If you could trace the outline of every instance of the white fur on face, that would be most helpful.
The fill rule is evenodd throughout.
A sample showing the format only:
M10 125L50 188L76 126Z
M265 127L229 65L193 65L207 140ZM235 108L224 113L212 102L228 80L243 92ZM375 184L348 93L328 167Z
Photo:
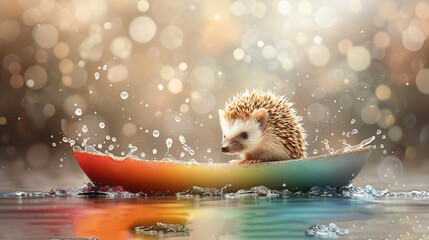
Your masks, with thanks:
M220 123L223 133L225 137L223 140L223 146L228 146L231 142L235 141L239 141L244 147L243 152L250 152L258 148L262 141L263 136L262 135L263 133L256 119L250 119L245 121L240 119L236 119L231 121L226 120L221 114L220 116ZM242 138L241 135L243 132L247 132L248 138L246 139ZM236 154L240 152L231 152L231 154Z

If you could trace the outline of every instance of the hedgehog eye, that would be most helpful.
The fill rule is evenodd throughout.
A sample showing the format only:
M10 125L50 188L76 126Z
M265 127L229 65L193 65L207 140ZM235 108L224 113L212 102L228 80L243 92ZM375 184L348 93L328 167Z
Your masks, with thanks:
M223 135L223 138L225 138L225 135Z
M247 132L243 132L241 135L242 138L247 139L248 137L248 136Z

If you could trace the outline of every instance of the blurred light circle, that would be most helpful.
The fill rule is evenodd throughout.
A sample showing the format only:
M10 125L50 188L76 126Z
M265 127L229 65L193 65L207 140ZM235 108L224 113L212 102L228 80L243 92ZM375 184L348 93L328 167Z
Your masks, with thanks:
M46 117L52 117L55 113L55 107L51 104L46 104L43 109L43 112Z
M40 168L47 164L50 155L49 150L49 149L45 144L41 143L35 143L30 146L27 150L27 154L26 155L28 164L32 167Z
M411 51L417 51L422 48L423 44L426 39L421 29L416 26L409 26L402 34L402 42L405 48Z
M281 58L283 59L279 59L281 63L282 68L286 71L290 71L294 67L294 63L292 59L288 58Z
M389 86L384 84L380 84L376 89L376 95L378 99L384 101L389 99L391 95L391 90Z
M187 104L181 104L179 110L181 111L179 112L185 113L189 112L189 105Z
M209 112L214 108L215 104L215 98L211 92L207 90L196 90L198 91L193 91L191 94L191 106L194 111L200 114L205 114Z
M276 52L277 52L276 48L271 45L267 45L263 47L262 54L266 59L271 59L275 57L276 56Z
M175 26L167 26L161 31L160 38L161 44L166 48L171 49L175 49L181 46L183 42L184 37L183 33L181 29Z
M348 39L343 39L339 42L338 47L339 52L345 55L353 48L353 43Z
M73 71L74 66L73 62L69 59L62 59L59 64L59 68L61 72L61 73L66 74L67 74Z
M199 66L195 68L194 69L190 75L190 84L193 90L194 89L200 89L202 88L209 89L214 85L215 81L215 75L211 69L209 67L205 66Z
M303 15L310 15L312 13L313 9L312 5L309 1L303 0L305 1L300 1L299 5L298 3L298 8L299 12Z
M291 4L287 1L282 0L282 1L279 2L277 8L278 12L283 15L288 15L291 11Z
M11 42L16 40L20 33L20 27L18 23L15 20L11 19L6 19L1 22L0 23L0 39L4 41Z
M380 116L378 120L378 125L382 128L388 128L392 126L395 122L395 117L391 110L387 109L382 109L380 112Z
M416 77L416 85L419 91L425 94L429 94L429 68L420 69Z
M245 14L246 10L246 8L242 1L235 1L231 3L230 10L233 15L239 17Z
M179 67L180 70L185 71L187 68L187 64L185 62L181 62L178 67Z
M40 63L45 63L48 59L48 55L46 51L41 49L40 49L36 51L35 56L36 61Z
M128 59L130 56L132 49L132 43L127 37L121 36L113 39L110 45L110 50L113 55L119 58L124 59Z
M40 89L44 87L46 85L48 78L46 70L39 66L35 65L30 67L25 71L24 78L27 83L27 86L33 89Z
M166 80L168 80L174 77L175 76L175 72L174 68L168 65L166 65L162 67L161 72L161 77Z
M53 26L49 24L43 24L39 26L36 26L33 30L33 38L38 45L43 48L50 48L54 47L58 40L59 36L57 29Z
M54 54L57 58L61 59L67 57L70 51L69 47L66 43L62 42L60 42L56 44L54 48Z
M21 71L21 67L20 63L16 62L12 62L11 64L10 62L8 69L11 74L19 74Z
M350 11L354 13L358 13L361 12L362 8L362 2L359 0L350 0L348 4Z
M0 117L0 125L6 125L7 121L7 118L5 117Z
M376 33L374 37L374 44L379 48L383 49L387 48L390 44L391 43L391 39L389 35L385 32L384 31L380 31Z
M321 27L325 28L329 28L333 27L336 23L338 19L338 17L337 13L333 8L325 6L320 8L316 11L315 18L316 23Z
M369 51L365 48L360 46L356 46L349 50L347 54L347 62L350 68L356 71L362 71L366 69L367 69L370 64L371 60L371 57Z
M308 53L310 61L313 65L320 67L324 66L329 62L330 58L330 53L328 48L324 45L312 45L309 50Z
M137 7L140 12L145 12L149 10L150 6L150 4L145 0L140 0L139 2L138 0Z
M417 119L415 115L413 114L408 114L404 117L403 122L405 127L409 129L415 127L417 123Z
M122 133L127 137L131 137L135 136L135 135L137 132L137 127L132 123L126 123L122 128Z
M420 135L420 141L422 145L427 147L428 145L429 147L429 124L428 124L421 130Z
M244 50L240 48L236 48L233 52L233 57L237 60L242 60L244 58L245 54Z
M401 140L403 134L402 129L398 126L394 126L390 128L388 132L389 138L393 141L397 142L397 141Z
M119 82L125 80L128 76L128 69L125 65L121 64L119 64L108 68L107 79L111 82Z
M309 119L309 120L314 122L321 121L325 118L326 110L324 106L322 104L318 103L314 103L307 107L307 116Z
M20 63L20 57L18 55L14 54L7 54L7 55L3 57L2 62L2 64L5 69L9 69L9 66L13 63L15 62Z
M401 177L402 177L404 171L402 162L396 157L391 155L389 155L382 159L377 168L377 171L380 179L389 180L396 180Z
M364 123L371 125L377 122L380 116L380 112L379 108L375 105L367 104L361 110L361 117Z
M418 18L422 19L426 19L429 18L429 3L424 1L419 1L415 6L415 14Z
M87 74L86 68L85 68L77 66L75 67L74 67L72 72L70 73L71 83L67 86L74 89L78 89L84 86L87 80L88 75Z
M182 83L179 79L175 78L174 78L170 80L168 84L168 89L171 93L176 94L180 93L181 92L183 88L183 84Z
M129 26L129 33L132 39L135 41L139 43L145 43L150 41L154 37L157 30L156 24L155 23L151 18L144 16L139 16L134 19Z
M17 89L22 87L24 83L24 80L22 76L17 74L16 74L12 75L12 76L10 80L10 83L12 87Z
M75 9L74 13L74 17L79 21L83 22L87 22L94 21L94 22L104 16L108 9L107 2L103 0L74 0L73 3Z

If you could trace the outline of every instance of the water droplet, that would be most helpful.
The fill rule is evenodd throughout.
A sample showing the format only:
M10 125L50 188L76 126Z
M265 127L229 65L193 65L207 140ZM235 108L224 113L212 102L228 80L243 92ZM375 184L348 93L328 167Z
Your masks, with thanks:
M382 139L386 139L386 135L382 135Z
M186 98L185 101L185 103L189 103L190 99L191 98Z
M99 80L100 75L99 72L95 72L94 74L95 80Z
M160 134L158 130L154 130L153 132L153 136L156 138L158 138Z
M381 134L381 130L379 128L376 132L377 135Z
M172 138L167 138L166 141L167 148L171 148L173 143L173 142Z
M84 133L88 132L88 127L85 125L83 125L82 130Z
M355 119L351 119L351 124L353 124L357 121Z
M388 174L387 176L387 172L386 174L385 172L383 176L386 178L387 178Z
M158 153L157 152L157 149L153 149L152 152L154 154Z
M63 166L63 164L60 164L60 168L64 167Z
M180 154L180 158L181 156L183 158L185 155L184 151L183 153L182 151Z
M102 148L102 144L100 143L96 146L100 149Z
M358 133L358 130L357 129L353 129L351 132L352 136L353 135Z
M179 140L181 144L185 144L186 142L186 140L184 136L182 135L180 135L179 138Z
M282 186L285 187L288 185L285 183L283 183Z
M313 151L313 154L317 154L318 152L317 148L316 150L315 148Z
M116 138L114 137L112 137L112 142L116 142Z
M211 151L211 148L208 148L207 151L207 153L211 153L212 149Z
M330 148L329 151L330 154L333 154L334 153L334 149L332 148Z
M54 147L56 147L56 143L53 142L52 145Z
M182 119L178 116L176 116L175 119L176 122L180 122L181 120Z
M142 152L141 155L142 158L146 157L145 156L145 152Z
M61 156L60 161L63 162L64 160L63 156L62 158Z
M164 89L164 86L161 84L158 85L158 90L161 91Z
M77 116L81 116L82 114L82 109L81 108L77 108L75 111L75 113Z
M208 160L209 163L213 163L213 159L210 157Z
M102 70L105 71L107 70L107 65L105 65L107 64L103 65Z
M99 125L100 128L104 129L105 127L105 123L104 122L100 122Z
M114 145L109 145L108 149L111 150L115 149L114 148Z
M122 93L121 91L120 97L125 100L126 99L127 99L129 95L128 96L128 92L124 91Z

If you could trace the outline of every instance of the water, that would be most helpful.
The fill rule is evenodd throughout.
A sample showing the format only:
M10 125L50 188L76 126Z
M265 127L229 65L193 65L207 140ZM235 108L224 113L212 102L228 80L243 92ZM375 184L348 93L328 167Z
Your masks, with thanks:
M165 237L174 237L174 239L308 239L313 238L368 239L429 239L429 193L422 191L398 192L390 192L386 190L375 190L370 186L359 188L350 186L336 189L315 187L307 193L293 193L286 191L280 193L261 186L232 193L228 192L228 186L222 189L208 189L195 187L175 196L150 196L128 193L119 187L98 189L91 185L81 188L72 188L68 190L53 189L49 192L24 192L0 193L0 239L23 238L81 238L116 239L157 239Z

